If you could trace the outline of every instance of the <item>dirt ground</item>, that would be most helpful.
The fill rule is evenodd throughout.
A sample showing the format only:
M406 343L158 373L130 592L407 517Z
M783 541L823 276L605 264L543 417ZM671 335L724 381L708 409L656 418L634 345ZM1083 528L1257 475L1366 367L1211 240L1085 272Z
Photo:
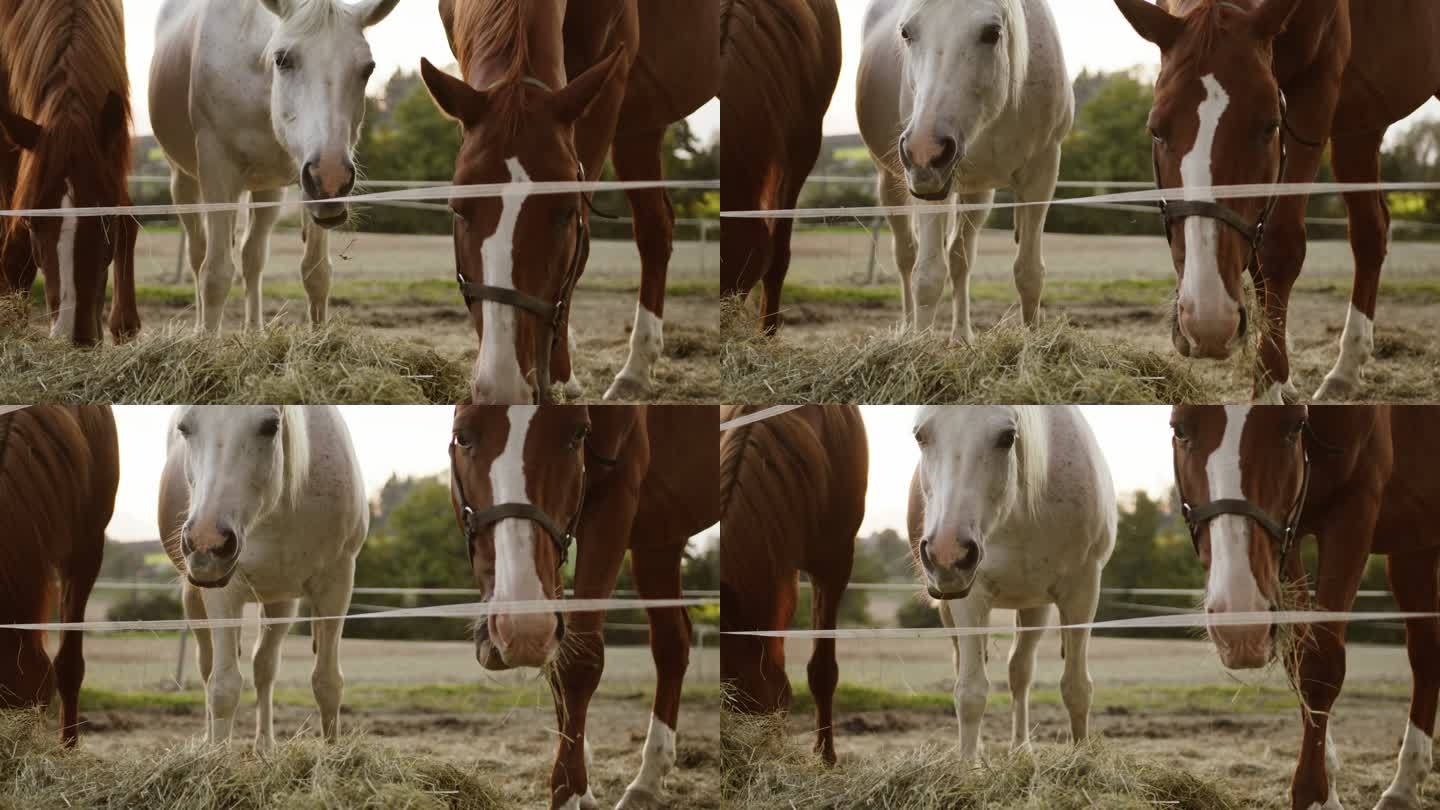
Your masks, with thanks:
M1174 278L1162 238L1052 235L1046 241L1048 291L1043 310L1046 315L1065 315L1076 328L1178 359L1170 340L1171 318L1167 303L1147 300L1167 295ZM898 290L888 232L882 232L877 244L875 277L866 285L871 241L862 233L802 233L795 238L795 260L787 283L814 293L785 303L782 341L803 347L856 340L897 326L901 313L899 302L829 303L830 297L854 291L869 292ZM1401 402L1428 402L1440 398L1440 338L1433 327L1440 308L1429 284L1440 281L1440 244L1405 242L1393 244L1383 279L1397 291L1382 291L1377 314L1377 358L1366 368L1363 399ZM1306 267L1290 307L1293 381L1302 395L1312 396L1338 358L1338 343L1347 312L1353 272L1347 244L1335 241L1312 241ZM977 269L972 276L974 328L977 332L994 327L1003 317L1018 318L1018 298L1010 278L1014 249L1009 232L990 230L982 235ZM1251 396L1251 359L1239 356L1223 362L1192 361L1195 370L1227 401ZM948 335L949 303L942 304L941 320Z
M524 705L502 714L476 713L468 714L423 710L344 710L341 730L362 730L380 743L410 753L443 759L474 770L515 799L516 807L546 807L549 778L556 742L553 713L547 705ZM589 774L594 793L604 806L613 806L638 771L649 718L649 697L630 699L599 699L591 704L587 723L595 759ZM120 757L137 747L178 745L203 732L203 707L175 707L162 710L110 710L82 713L88 724L82 732L82 747L105 757ZM666 795L674 807L719 808L718 709L708 706L687 703L682 708L676 767L666 781ZM274 712L277 738L316 733L317 720L313 708L281 705ZM243 753L253 732L253 700L242 702L235 730Z

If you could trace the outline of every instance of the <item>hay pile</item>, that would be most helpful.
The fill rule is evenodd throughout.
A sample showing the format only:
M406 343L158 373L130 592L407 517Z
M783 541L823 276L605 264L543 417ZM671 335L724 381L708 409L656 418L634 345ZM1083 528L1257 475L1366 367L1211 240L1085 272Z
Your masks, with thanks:
M1172 764L1121 755L1097 741L1080 747L1046 746L1031 754L1000 754L977 770L961 765L952 750L937 748L863 760L842 755L838 767L827 770L812 752L786 739L784 721L776 717L746 717L729 713L722 717L722 776L725 807L734 809L800 807L821 810L887 810L1073 810L1101 807L1111 810L1152 810L1156 807L1172 807L1178 810L1238 810L1242 802L1206 780L1182 771Z
M783 331L777 339L761 338L749 312L728 301L723 308L725 349L722 360L725 401L799 403L856 402L870 404L1066 403L1163 404L1218 401L1218 392L1178 359L1123 344L1112 344L1071 325L1064 316L1050 317L1033 330L1010 318L990 331L978 334L974 346L950 346L944 337L903 335L892 331L814 348L787 344Z
M489 810L512 806L496 789L464 769L438 760L402 755L351 734L330 745L314 739L285 742L262 757L251 753L248 745L234 745L228 750L191 743L166 750L136 750L124 761L113 761L89 754L81 751L60 750L53 728L43 728L36 712L0 712L0 810L48 810L52 808L145 808L149 810L260 810L317 810L324 808L404 808L411 810Z
M319 329L275 325L261 332L231 332L222 336L202 335L177 324L147 330L133 343L78 351L63 341L50 340L27 323L23 307L15 298L0 298L0 403L72 402L261 404L266 403L363 403L367 404L430 403L452 404L468 397L467 368L426 347L389 340L336 319Z

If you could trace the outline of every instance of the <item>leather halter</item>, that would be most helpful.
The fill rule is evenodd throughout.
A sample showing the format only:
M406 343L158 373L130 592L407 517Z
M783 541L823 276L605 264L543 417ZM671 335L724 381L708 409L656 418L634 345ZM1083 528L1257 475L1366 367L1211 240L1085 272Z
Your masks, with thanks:
M453 439L450 448L453 484L460 503L468 556L473 560L473 541L485 529L508 519L527 520L542 527L557 551L557 571L568 563L570 546L576 542L580 521L584 508L588 486L588 468L583 459L579 481L579 496L575 510L563 528L550 514L534 504L519 502L500 503L479 511L472 508L464 493L461 479L454 471L454 452L456 446ZM595 455L594 460L603 467L612 468L618 464L618 460ZM586 455L594 455L586 448Z
M1174 458L1176 490L1179 496L1182 515L1186 522L1197 551L1201 532L1209 522L1221 516L1232 515L1247 518L1261 527L1281 547L1277 575L1282 577L1288 559L1298 539L1300 524L1311 478L1311 460L1307 440L1313 437L1307 421L1302 428L1300 440L1303 457L1302 475L1300 489L1293 504L1282 522L1253 502L1243 498L1219 499L1197 506L1191 504L1184 491L1183 479L1180 474L1178 457Z
M571 300L588 256L588 223L578 211L575 216L575 248L556 300L550 302L512 288L492 286L467 280L462 269L457 268L457 283L467 309L477 301L486 301L513 308L537 317L541 332L536 362L537 399L542 405L554 402L550 390L550 358L555 346L562 337L562 329ZM519 80L525 84L552 91L549 85L537 78L526 76ZM585 168L576 155L578 182L586 181ZM582 192L581 197L587 207L591 207L590 199Z
M1260 268L1260 258L1268 220L1278 201L1278 195L1271 194L1257 220L1252 224L1243 219L1234 209L1215 201L1195 201L1187 200L1171 202L1161 198L1157 204L1164 220L1166 240L1173 245L1174 237L1171 224L1195 217L1212 219L1221 222L1241 234L1250 245L1250 255L1245 268L1254 275ZM1288 109L1285 96L1282 90L1279 96L1279 110L1281 129L1279 136L1279 167L1276 184L1284 182L1288 165L1287 136L1302 145L1313 148L1323 148L1323 142L1310 141L1297 135L1288 122ZM1162 189L1157 146L1151 148L1156 188Z

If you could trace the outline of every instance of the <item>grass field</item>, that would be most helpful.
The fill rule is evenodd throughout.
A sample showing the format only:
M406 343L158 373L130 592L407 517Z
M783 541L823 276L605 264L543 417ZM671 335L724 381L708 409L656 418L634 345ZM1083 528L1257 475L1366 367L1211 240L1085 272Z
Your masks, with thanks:
M43 306L31 306L28 328L0 325L0 401L226 402L253 401L324 403L366 402L451 404L464 396L478 342L456 289L452 241L449 237L336 233L331 242L335 269L331 300L332 328L315 333L305 325L306 302L297 272L303 247L297 231L278 231L263 281L267 329L264 335L244 334L237 329L243 312L243 284L237 279L227 303L224 335L219 338L194 335L194 292L188 265L176 276L180 233L171 227L145 230L137 247L137 295L145 331L135 344L79 352L42 337L46 318ZM718 244L682 243L676 245L668 279L665 356L657 367L653 401L714 401L718 395ZM574 299L573 326L583 401L598 401L626 359L640 278L638 253L630 242L596 241L585 277Z
M1096 637L1091 644L1090 666L1095 685L1091 724L1100 746L1095 763L1117 756L1195 777L1229 803L1138 804L1133 806L1222 807L1249 810L1279 810L1289 807L1289 785L1301 732L1298 704L1279 671L1234 676L1221 668L1209 642ZM841 641L839 647L841 682L836 709L838 770L878 774L876 791L887 789L883 774L904 772L929 755L942 762L956 744L951 646L943 641ZM1340 795L1345 807L1371 808L1393 777L1400 739L1408 720L1410 677L1405 651L1399 647L1350 645L1345 689L1335 708L1333 732L1343 766L1339 778ZM1069 725L1058 690L1061 667L1058 638L1052 634L1042 643L1031 701L1032 739L1047 763L1066 759ZM982 730L988 770L970 779L1002 779L1017 764L1006 757L1011 731L1006 669L1009 638L992 637L989 647L990 704ZM804 668L810 652L808 642L787 643L786 666L798 698L785 728L792 747L807 747L813 724ZM922 795L913 794L914 801L879 802L876 806L929 807ZM1440 803L1440 784L1430 779L1427 800ZM807 790L824 789L824 782L804 782Z
M1043 314L1047 324L1030 339L1018 322L1018 299L1011 276L1015 248L1009 231L984 231L971 287L977 346L949 347L941 338L907 341L892 334L902 312L888 231L880 232L875 283L865 283L872 242L864 231L800 231L794 242L794 258L784 294L785 329L772 347L753 339L753 323L726 332L724 383L727 397L738 402L753 394L769 391L768 401L854 401L880 404L916 396L935 402L972 402L1004 393L1015 401L1114 402L1232 401L1250 397L1252 352L1221 362L1190 361L1177 355L1169 339L1175 279L1162 237L1049 235L1045 244L1048 272ZM1366 370L1365 399L1424 403L1440 397L1440 345L1431 325L1440 295L1440 244L1397 241L1387 262L1377 315L1377 358ZM1302 395L1312 395L1335 362L1349 300L1353 267L1347 243L1315 240L1291 306L1292 379ZM949 304L941 316L948 336ZM894 381L908 373L918 379Z

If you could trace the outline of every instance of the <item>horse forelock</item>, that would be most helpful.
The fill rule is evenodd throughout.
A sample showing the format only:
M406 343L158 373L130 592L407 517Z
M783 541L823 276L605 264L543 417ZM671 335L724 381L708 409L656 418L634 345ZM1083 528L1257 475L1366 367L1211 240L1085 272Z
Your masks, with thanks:
M300 406L283 406L282 411L282 443L284 478L284 496L287 503L293 508L299 503L308 482L311 464L311 445L306 410Z
M343 21L353 20L358 27L360 21L352 7L332 0L297 0L297 3L279 22L266 49L267 55L280 42L300 39L324 33L333 29Z
M479 61L493 62L502 66L500 73L484 90L488 97L487 121L492 122L495 131L513 136L517 131L526 107L526 85L523 81L530 70L530 52L525 11L530 4L511 0L458 0L455 7L454 40L463 80L469 81L469 70Z
M1222 36L1248 17L1249 12L1231 0L1198 0L1195 4L1183 9L1184 3L1176 3L1170 12L1183 18L1186 23L1188 36L1184 37L1168 55L1175 69L1185 72L1201 69L1197 65L1214 53Z

